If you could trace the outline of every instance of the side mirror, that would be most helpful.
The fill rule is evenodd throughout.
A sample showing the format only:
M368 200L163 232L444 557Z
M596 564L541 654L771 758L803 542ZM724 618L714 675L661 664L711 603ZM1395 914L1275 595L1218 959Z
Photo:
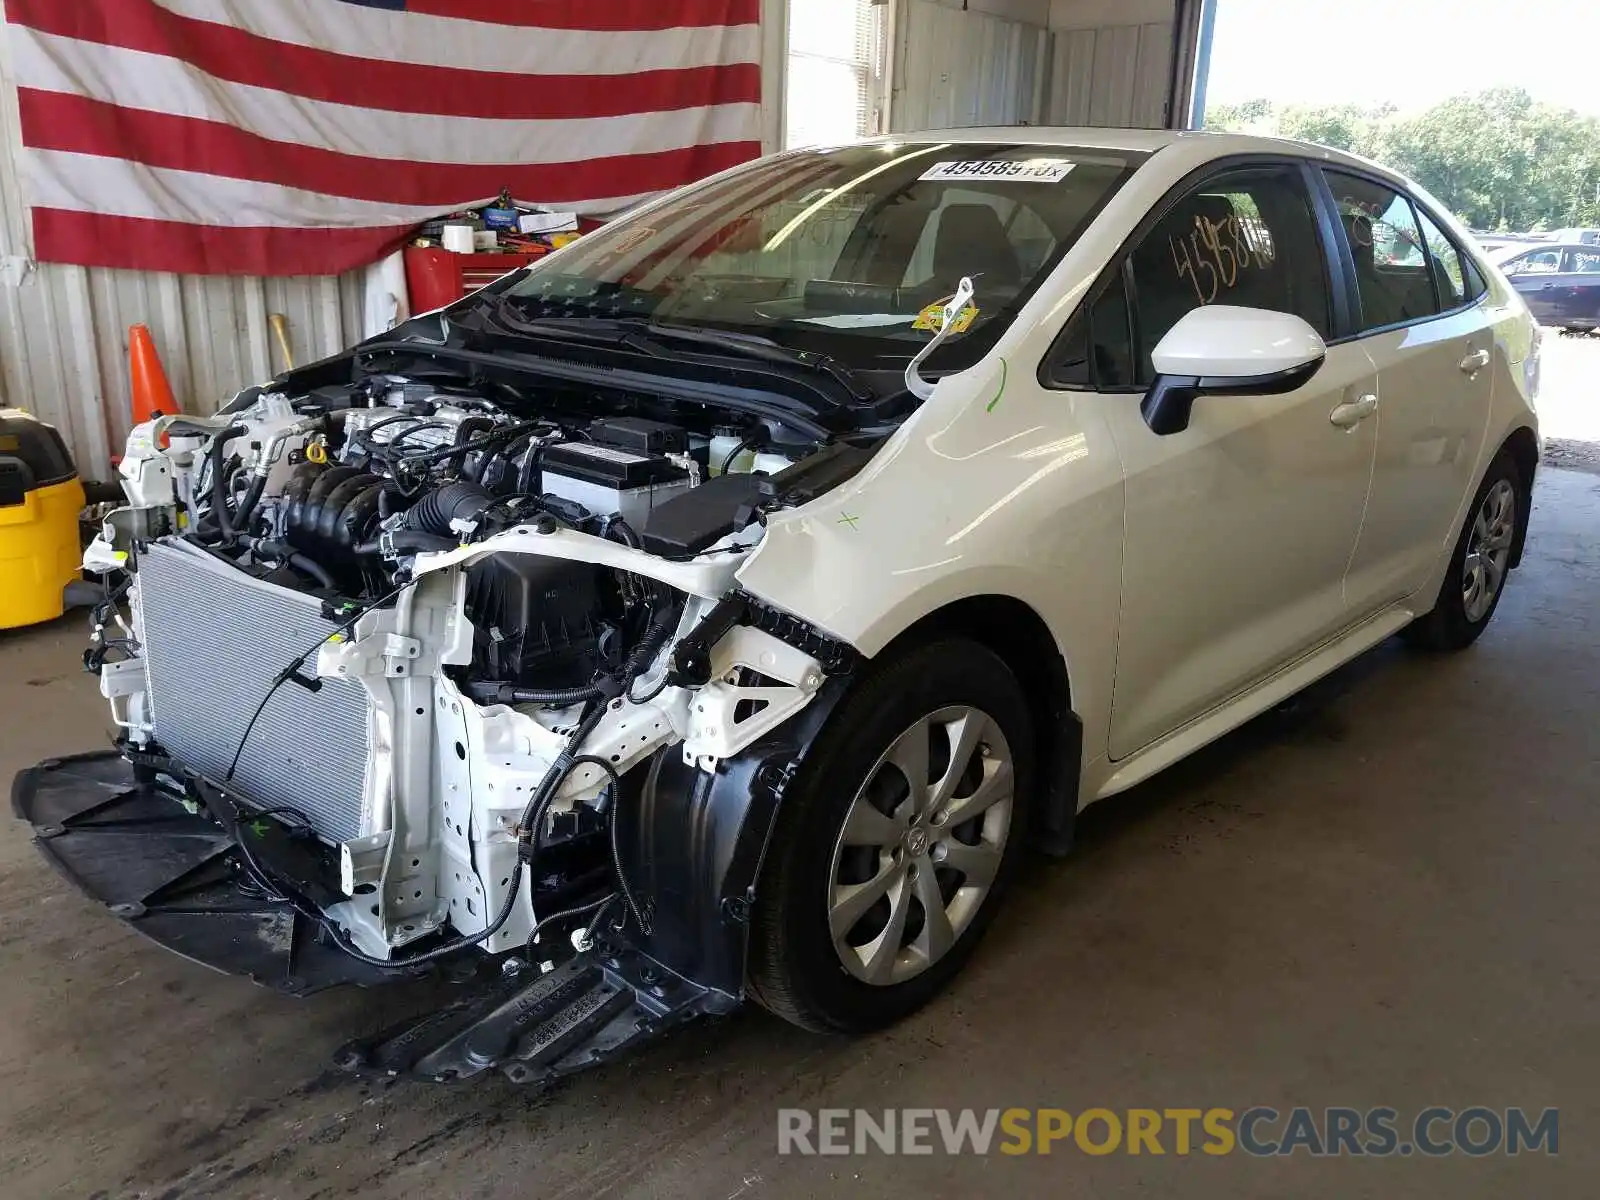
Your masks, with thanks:
M1154 349L1152 357L1157 377L1141 405L1141 413L1154 434L1173 434L1188 428L1193 401L1204 395L1276 395L1295 391L1317 374L1327 353L1322 337L1301 317L1276 311L1211 304L1192 310L1178 321Z

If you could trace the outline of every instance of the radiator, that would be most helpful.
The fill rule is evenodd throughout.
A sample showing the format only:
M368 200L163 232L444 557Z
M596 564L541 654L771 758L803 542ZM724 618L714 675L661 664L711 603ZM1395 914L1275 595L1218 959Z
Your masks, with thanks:
M156 741L181 762L219 781L228 769L254 711L285 666L337 625L323 618L319 600L257 580L197 548L183 543L156 543L139 556L138 575L143 644ZM368 758L368 698L358 683L326 678L316 693L289 681L276 689L249 733L232 780L243 792L266 806L287 805L304 812L324 839L338 843L363 833L363 794ZM301 673L314 674L315 653Z

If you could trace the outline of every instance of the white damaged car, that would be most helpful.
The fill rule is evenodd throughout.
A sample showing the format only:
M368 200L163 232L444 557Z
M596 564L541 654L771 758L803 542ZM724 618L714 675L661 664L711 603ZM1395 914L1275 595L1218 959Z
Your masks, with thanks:
M944 987L973 950L1024 853L1067 849L1078 810L1151 775L1396 632L1435 649L1464 648L1483 631L1521 554L1537 457L1538 333L1522 302L1458 224L1415 186L1366 162L1308 146L1235 136L1009 128L914 136L770 156L670 195L444 310L241 394L214 417L167 416L133 430L120 470L127 496L87 555L108 582L88 656L121 731L117 751L43 763L17 778L14 802L50 858L116 915L183 955L297 993L446 971L460 986L450 1006L342 1051L346 1065L445 1080L494 1069L526 1081L574 1070L696 1014L729 1010L746 996L806 1027L860 1032L904 1016Z

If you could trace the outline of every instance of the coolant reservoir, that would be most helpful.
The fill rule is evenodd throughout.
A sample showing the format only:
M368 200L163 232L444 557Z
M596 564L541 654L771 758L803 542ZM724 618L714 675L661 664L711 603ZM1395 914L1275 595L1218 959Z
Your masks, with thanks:
M708 449L708 468L710 476L723 473L725 461L727 473L745 473L750 471L756 458L755 450L747 447L740 450L746 436L738 428L724 426L715 428ZM729 462L727 457L733 454L737 449L739 453Z
M771 452L762 452L755 455L749 469L752 473L773 475L793 464L787 456Z

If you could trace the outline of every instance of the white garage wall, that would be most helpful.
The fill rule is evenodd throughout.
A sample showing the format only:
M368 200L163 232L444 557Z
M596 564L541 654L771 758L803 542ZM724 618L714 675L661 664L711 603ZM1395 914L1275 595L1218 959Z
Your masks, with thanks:
M895 0L895 56L892 65L891 128L896 130L983 125L1031 124L1164 127L1176 123L1168 112L1176 25L1183 24L1185 38L1194 38L1202 0Z
M957 0L903 0L896 15L896 43L898 50L892 69L891 130L899 130L1039 123L1043 101L1050 37L1044 25L996 16L979 10L977 1L966 11ZM1025 0L988 0L988 6L1010 13L1028 13L1041 19L1049 14L1045 6Z
M1049 19L1055 40L1044 120L1064 125L1165 127L1170 123L1167 109L1172 67L1174 0L1053 0Z
M1050 23L1054 40L1051 81L1045 106L1047 119L1055 123L1181 128L1191 127L1209 68L1210 29L1219 0L1052 0Z
M1171 27L1163 22L1142 25L1056 31L1050 85L1043 118L1052 125L1166 127L1172 40Z

